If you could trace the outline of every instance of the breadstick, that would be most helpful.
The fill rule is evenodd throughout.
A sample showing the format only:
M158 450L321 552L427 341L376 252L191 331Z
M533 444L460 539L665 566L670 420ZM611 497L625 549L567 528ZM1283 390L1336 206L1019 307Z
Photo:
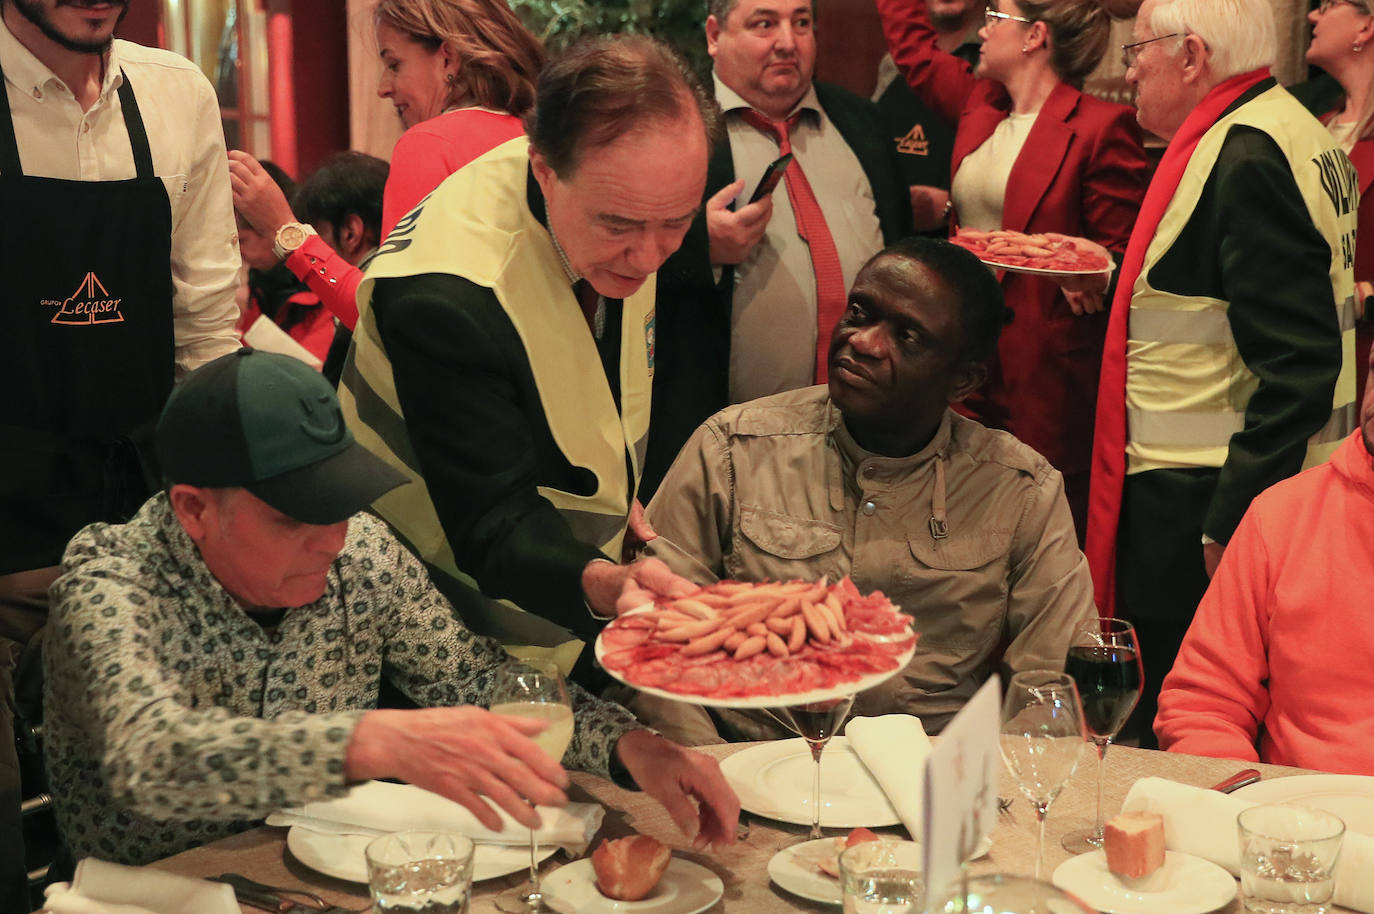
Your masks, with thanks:
M793 618L784 618L774 615L765 620L765 624L768 630L785 637L789 635L793 628Z
M769 631L766 625L762 622L756 622L749 624L746 628L747 634L751 636L766 636Z
M766 639L762 636L756 636L748 638L737 647L733 655L735 660L742 660L747 659L760 653L766 648Z
M786 644L778 634L769 632L766 638L766 645L769 652L775 657L784 658L788 656L790 652Z
M811 636L821 643L828 643L831 639L829 626L813 604L806 602L802 602L802 614Z
M785 619L799 612L802 599L802 595L798 594L787 597L778 603L776 607L772 610L769 616L770 619L777 618Z
M723 594L719 594L706 592L702 592L692 596L689 599L714 609L720 609L730 605L729 598Z
M831 593L826 599L826 604L830 609L830 615L835 621L835 625L834 630L837 635L849 628L848 620L845 620L845 608L840 604L840 599Z
M729 596L740 593L749 592L755 589L755 585L744 582L720 582L712 586L713 592L718 595Z
M764 621L772 611L775 604L771 603L765 603L751 604L746 607L739 607L730 617L730 623L737 628L746 629L751 623Z
M714 631L723 624L724 620L721 617L702 621L696 621L667 630L659 632L657 636L662 640L673 641L690 641Z
M792 618L792 629L789 636L787 644L789 651L794 653L802 648L805 643L807 635L807 627L803 615L797 615Z
M717 613L708 605L692 598L682 598L675 601L670 605L679 611L703 620L713 618Z
M682 656L698 656L721 648L730 635L736 631L734 627L727 623L711 633L689 641L681 650Z
M826 625L833 639L837 637L841 630L838 623L834 617L834 612L828 601L815 604L815 609Z
M745 633L736 630L724 643L723 647L728 652L733 653L748 637Z

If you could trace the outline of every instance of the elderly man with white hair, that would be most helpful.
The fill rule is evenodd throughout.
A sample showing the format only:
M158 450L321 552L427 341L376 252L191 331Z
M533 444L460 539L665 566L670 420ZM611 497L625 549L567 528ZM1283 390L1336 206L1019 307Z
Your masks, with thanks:
M1142 206L1122 267L1104 353L1098 406L1087 546L1100 611L1130 617L1137 625L1148 682L1136 716L1147 744L1157 694L1213 570L1251 500L1265 488L1327 457L1354 426L1352 261L1359 190L1355 170L1330 134L1275 82L1268 69L1275 56L1275 29L1269 0L1145 0L1135 21L1133 42L1122 47L1128 80L1138 88L1138 121L1170 142Z

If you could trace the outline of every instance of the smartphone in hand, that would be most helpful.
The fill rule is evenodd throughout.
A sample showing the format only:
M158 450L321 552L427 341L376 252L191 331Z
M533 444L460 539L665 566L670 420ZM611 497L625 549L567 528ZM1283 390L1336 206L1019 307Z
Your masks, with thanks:
M783 155L769 165L749 201L750 205L770 195L782 179L794 156L791 152Z

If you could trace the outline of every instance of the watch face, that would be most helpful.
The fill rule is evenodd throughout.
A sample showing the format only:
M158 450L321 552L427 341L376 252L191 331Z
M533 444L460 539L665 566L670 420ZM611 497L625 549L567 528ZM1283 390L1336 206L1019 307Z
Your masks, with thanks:
M289 251L299 248L304 242L306 234L301 226L297 224L290 224L282 227L280 234L280 243L283 248Z

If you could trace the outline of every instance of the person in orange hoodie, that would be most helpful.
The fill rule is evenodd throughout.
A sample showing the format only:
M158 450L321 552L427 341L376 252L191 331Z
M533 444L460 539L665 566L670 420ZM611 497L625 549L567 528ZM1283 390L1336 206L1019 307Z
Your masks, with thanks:
M1366 604L1374 571L1374 396L1368 388L1361 405L1360 428L1347 438L1328 462L1274 485L1255 499L1233 535L1163 686L1154 728L1162 748L1169 751L1374 776L1374 720L1367 711L1374 696L1374 627L1367 625L1357 608Z

